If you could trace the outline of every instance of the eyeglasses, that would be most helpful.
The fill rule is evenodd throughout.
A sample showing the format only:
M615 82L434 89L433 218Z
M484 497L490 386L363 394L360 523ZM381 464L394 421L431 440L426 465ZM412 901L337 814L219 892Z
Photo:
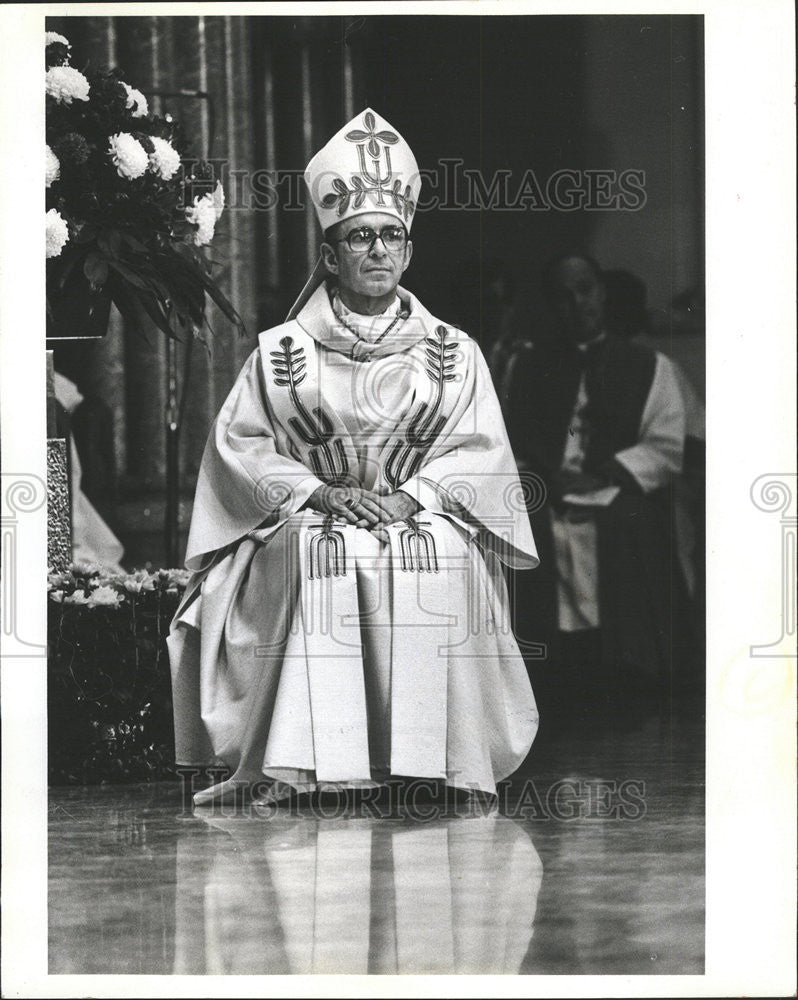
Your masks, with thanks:
M371 250L379 237L388 252L398 252L404 249L407 241L407 235L405 229L401 226L387 226L377 232L369 227L360 227L352 230L344 237L335 242L346 242L352 252L357 253L363 253Z

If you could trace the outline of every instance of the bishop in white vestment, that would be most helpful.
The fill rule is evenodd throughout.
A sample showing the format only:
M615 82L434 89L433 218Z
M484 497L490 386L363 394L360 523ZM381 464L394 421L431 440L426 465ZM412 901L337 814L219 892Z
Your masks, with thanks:
M465 333L435 318L398 282L413 253L408 236L420 184L415 160L401 135L369 109L340 131L310 163L305 177L325 235L321 262L288 322L261 334L211 429L198 479L186 560L193 573L169 634L178 765L224 764L232 773L228 780L196 794L197 804L217 800L241 785L268 782L272 797L320 787L368 787L395 776L438 779L452 786L490 793L523 762L536 733L538 716L528 677L511 629L502 565L533 569L538 561L516 468L489 373L477 346Z

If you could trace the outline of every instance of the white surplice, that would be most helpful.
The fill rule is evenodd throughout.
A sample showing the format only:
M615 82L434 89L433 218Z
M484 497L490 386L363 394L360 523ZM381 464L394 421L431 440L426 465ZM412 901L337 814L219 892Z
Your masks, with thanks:
M550 513L557 571L558 623L560 630L570 632L600 627L598 533L596 519L589 509L610 505L620 491L618 486L602 487L592 493L563 497L577 512L559 513L552 508ZM664 355L657 353L653 379L641 417L638 442L614 456L634 478L643 494L665 486L681 469L685 432L685 408L673 364ZM578 389L563 456L562 470L581 473L586 453L586 439L590 431L583 418L588 402L585 375L583 371Z
M472 339L437 320L409 293L399 288L400 310L375 319L376 336L363 336L348 315L346 326L333 311L328 288L320 287L295 320L261 334L211 429L199 474L186 561L194 572L169 634L178 764L224 763L234 775L201 798L208 800L241 781L274 780L273 794L331 784L366 786L395 774L444 779L448 784L490 792L523 761L533 741L539 720L527 673L510 628L507 594L500 562L514 568L533 568L538 562L516 468L486 364ZM423 507L414 518L389 526L389 543L379 542L370 532L320 516L303 505L324 481L391 493L399 488L416 498Z

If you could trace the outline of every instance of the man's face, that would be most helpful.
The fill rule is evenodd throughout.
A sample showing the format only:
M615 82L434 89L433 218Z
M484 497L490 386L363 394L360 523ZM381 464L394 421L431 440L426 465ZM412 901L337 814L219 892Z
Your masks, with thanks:
M567 258L558 264L552 276L551 302L561 333L573 342L587 342L602 333L604 317L605 289L589 263L578 258Z
M395 216L376 212L357 216L343 223L337 237L341 242L324 244L332 249L332 254L325 252L325 259L329 270L337 275L340 288L355 295L373 298L384 297L394 292L412 256L412 244L408 241L401 250L389 251L381 239L377 239L368 251L362 252L352 251L345 240L346 235L356 229L368 228L378 233L385 227L402 227Z

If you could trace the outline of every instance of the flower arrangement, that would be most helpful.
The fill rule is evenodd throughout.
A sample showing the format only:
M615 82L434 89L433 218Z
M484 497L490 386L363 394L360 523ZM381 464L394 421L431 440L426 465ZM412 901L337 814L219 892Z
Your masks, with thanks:
M77 563L63 573L48 573L48 683L49 779L52 784L154 780L174 777L174 761L170 669L164 640L190 574L184 569L138 570L131 573L114 573L99 565Z
M206 295L212 299L227 318L243 331L241 318L212 277L211 266L202 249L210 243L224 206L224 192L207 164L188 160L189 151L179 125L169 117L151 115L145 95L122 79L119 71L79 70L70 65L71 45L64 36L48 31L45 38L46 68L46 239L48 318L53 322L59 303L101 294L114 303L128 322L137 327L142 310L166 335L180 339L187 332L204 339Z
M184 569L160 569L156 572L143 569L120 573L110 570L99 564L73 562L67 571L61 573L48 570L48 598L56 603L84 605L89 609L104 606L118 607L133 594L159 593L181 596L191 572Z

